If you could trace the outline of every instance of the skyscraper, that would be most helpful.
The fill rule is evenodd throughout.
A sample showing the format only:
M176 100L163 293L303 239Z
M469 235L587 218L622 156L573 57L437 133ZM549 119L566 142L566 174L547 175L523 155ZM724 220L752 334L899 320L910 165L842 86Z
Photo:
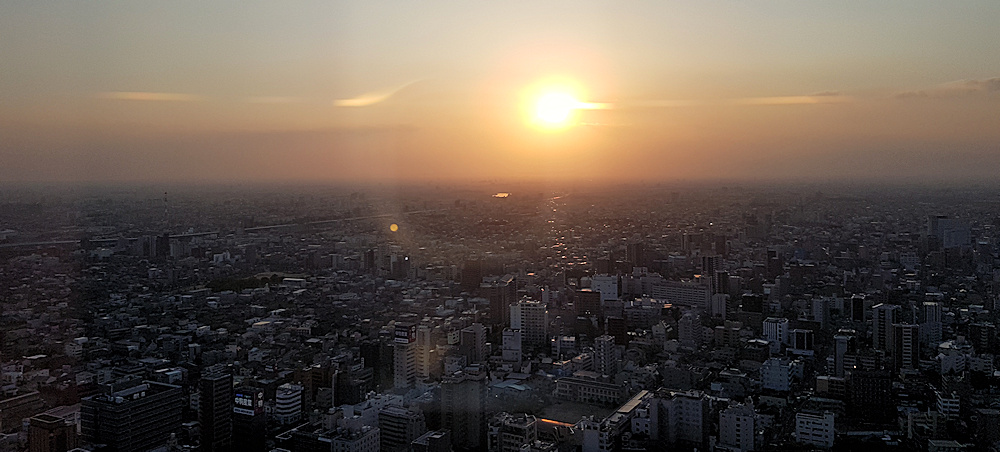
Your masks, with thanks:
M923 302L921 306L920 325L920 331L921 341L928 346L936 346L941 343L943 327L942 320L942 307L940 302Z
M441 399L442 427L451 432L452 444L456 449L465 450L480 450L486 446L486 374L475 367L464 370L444 377L441 383Z
M200 381L200 412L201 446L202 450L212 452L230 452L232 443L234 396L232 375L222 366L213 366L205 370Z
M919 362L919 326L914 324L901 324L897 323L892 325L893 330L892 339L892 346L889 353L893 363L893 369L897 371L902 369L911 370L917 370Z
M400 323L395 325L393 360L393 370L394 374L393 385L396 388L407 388L413 386L416 381L416 325Z
M872 307L873 316L872 321L872 340L874 349L883 350L888 350L891 343L892 325L897 322L898 315L901 308L897 305L892 305L880 303Z
M241 387L234 390L233 425L233 451L261 452L266 450L266 440L267 430L266 415L264 411L264 394L261 389L250 387Z

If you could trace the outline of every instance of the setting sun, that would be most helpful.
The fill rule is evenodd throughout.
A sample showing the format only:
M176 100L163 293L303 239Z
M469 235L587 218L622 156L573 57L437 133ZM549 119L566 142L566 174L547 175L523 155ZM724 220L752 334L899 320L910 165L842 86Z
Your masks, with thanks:
M535 115L537 120L541 123L551 126L567 126L575 110L580 108L581 102L568 93L558 92L552 92L544 95L538 99L535 109Z

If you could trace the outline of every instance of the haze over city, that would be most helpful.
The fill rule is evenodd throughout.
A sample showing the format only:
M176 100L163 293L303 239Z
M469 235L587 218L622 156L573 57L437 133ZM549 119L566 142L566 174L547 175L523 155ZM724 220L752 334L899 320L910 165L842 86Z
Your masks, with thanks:
M991 181L1000 159L1000 48L994 44L1000 4L989 1L949 2L916 1L851 4L836 2L419 2L104 2L7 2L0 6L2 76L0 80L0 181L168 182L259 181L419 181L504 179L616 181L736 180L928 182ZM535 108L546 93L568 93L578 104L559 127L538 126Z

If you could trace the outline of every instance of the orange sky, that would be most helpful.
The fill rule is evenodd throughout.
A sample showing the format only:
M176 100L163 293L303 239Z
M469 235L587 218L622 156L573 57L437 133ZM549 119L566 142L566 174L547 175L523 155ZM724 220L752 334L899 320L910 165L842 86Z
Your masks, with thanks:
M631 180L992 180L1000 159L1000 48L994 44L1000 8L997 2L881 2L877 5L843 5L833 2L439 2L406 4L375 2L96 2L8 2L0 7L0 62L0 181L312 181L480 179ZM576 111L567 127L548 131L533 124L532 103L551 86L570 86L579 100L603 107Z

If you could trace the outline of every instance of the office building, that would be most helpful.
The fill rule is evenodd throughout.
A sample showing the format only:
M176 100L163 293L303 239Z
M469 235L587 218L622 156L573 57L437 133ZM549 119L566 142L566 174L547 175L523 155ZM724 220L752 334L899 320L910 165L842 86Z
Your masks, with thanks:
M686 311L678 321L678 338L681 346L692 348L697 348L701 346L703 342L703 332L704 328L701 322L700 316L695 311Z
M148 381L143 382L133 381L122 385L115 384L109 392L85 398L81 401L81 429L83 438L91 443L107 445L109 451L118 452L138 452L164 445L171 434L181 428L183 403L182 389L178 386Z
M507 328L502 333L502 360L506 363L512 363L518 370L521 366L522 362L522 345L521 334L519 330L514 330Z
M920 329L921 342L928 346L935 347L942 342L943 323L942 322L942 306L940 302L923 302L921 306Z
M601 294L601 302L614 300L618 300L620 295L619 290L619 278L615 275L594 275L591 281L591 288L593 291Z
M789 319L769 317L763 321L763 337L768 340L771 353L780 353L782 346L789 343L788 336L790 329L790 324Z
M538 301L527 299L522 299L511 307L511 329L520 331L523 345L534 347L548 347L548 314L547 307L542 303Z
M416 356L417 352L416 335L416 325L399 323L395 325L394 335L393 352L393 387L398 389L411 387L415 384L417 375L416 368Z
M711 410L708 396L699 391L674 391L660 390L650 401L650 438L658 444L678 445L687 448L701 448L707 446L708 431L711 424L710 414Z
M285 383L277 388L275 395L274 419L280 424L285 425L299 421L302 417L302 398L303 390L302 386L289 383Z
M378 424L380 435L381 452L399 452L406 451L410 443L426 432L425 419L423 413L396 405L388 405L378 411Z
M902 370L917 370L919 365L919 326L915 324L897 324L892 325L893 330L892 337L892 344L889 355L893 363L893 369L897 371Z
M613 336L603 335L595 338L594 361L593 367L596 372L613 377L618 373L618 369L620 358Z
M505 275L505 276L483 282L480 287L480 295L489 300L490 312L490 322L495 326L502 327L509 324L510 306L517 301L517 288L516 277L512 275Z
M717 448L735 452L735 451L744 452L756 450L760 443L761 438L758 438L757 416L752 406L743 404L734 404L719 412L719 434Z
M602 315L601 306L601 293L588 289L577 290L575 294L574 306L577 316L598 317Z
M231 450L232 444L234 396L232 375L223 367L219 366L206 369L203 374L199 383L200 392L199 403L200 411L199 415L202 449L208 452L227 452Z
M487 358L489 354L486 343L486 331L484 325L477 323L471 325L462 329L460 333L460 343L459 348L461 353L467 358L467 362L471 364L481 362Z
M798 412L795 417L795 438L798 442L821 448L832 448L834 443L835 436L834 423L834 414L830 412L816 413Z
M264 452L266 448L267 423L264 408L264 394L261 389L252 387L241 387L234 390L233 409L233 451Z
M786 358L768 358L763 364L760 369L762 388L764 389L782 392L790 391L793 374L792 363Z
M445 376L441 383L441 422L442 428L450 432L453 446L457 449L483 449L486 445L486 415L487 375L476 368L467 368L466 370Z
M28 452L66 452L79 446L79 440L75 423L67 419L49 414L42 413L29 418L28 437L29 444Z
M901 309L899 305L892 305L882 303L872 306L873 317L872 315L872 334L873 348L879 350L889 350L892 340L891 336L892 332L892 325L898 322L899 313Z

